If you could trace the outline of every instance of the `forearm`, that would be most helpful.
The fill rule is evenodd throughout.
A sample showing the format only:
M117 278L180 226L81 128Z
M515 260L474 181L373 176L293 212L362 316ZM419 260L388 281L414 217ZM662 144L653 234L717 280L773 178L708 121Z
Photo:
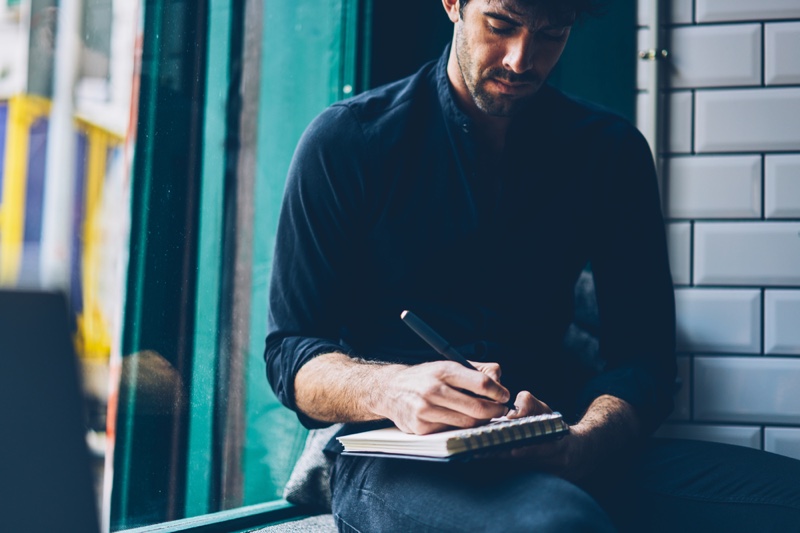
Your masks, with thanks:
M306 415L317 420L327 422L362 422L386 418L378 413L387 379L404 366L372 362L356 359L340 353L326 353L318 356L306 363L297 373L294 384L296 405Z
M625 401L610 395L602 395L593 401L579 422L571 427L571 433L579 438L583 451L593 458L601 459L612 454L631 447L639 440L641 434L640 423L633 407Z

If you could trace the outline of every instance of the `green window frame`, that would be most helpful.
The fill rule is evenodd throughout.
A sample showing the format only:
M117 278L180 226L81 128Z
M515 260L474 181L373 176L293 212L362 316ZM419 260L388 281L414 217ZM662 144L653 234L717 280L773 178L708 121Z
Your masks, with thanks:
M279 496L306 435L292 414L278 403L267 386L263 361L268 281L275 228L286 172L296 143L307 124L321 109L358 89L359 27L367 2L354 0L148 0L144 2L144 36L138 128L132 187L132 225L123 346L124 359L118 409L110 529L158 530L166 522L173 527L206 527L219 521L279 519L293 511ZM143 395L147 385L161 388L157 399L167 412L153 412L154 400ZM319 69L321 56L329 68Z

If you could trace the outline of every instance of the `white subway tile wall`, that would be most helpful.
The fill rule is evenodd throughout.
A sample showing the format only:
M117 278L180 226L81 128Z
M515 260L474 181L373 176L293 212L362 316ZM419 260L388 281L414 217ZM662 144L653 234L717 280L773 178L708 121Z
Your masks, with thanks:
M667 225L667 234L671 274L675 285L691 285L691 243L692 231L690 223L671 223Z
M675 284L680 379L684 384L676 396L676 410L658 435L709 440L760 448L800 459L800 0L673 0L663 28L669 50L660 97L665 104L664 126L667 136L661 149L663 193L671 267ZM650 34L648 16L656 3L652 0L638 0L640 49ZM647 75L642 71L637 78L639 107L643 108L656 97L647 92Z
M800 359L756 356L751 357L713 356L697 356L694 360L694 419L699 421L722 422L793 424L800 425Z
M800 355L800 289L793 290L765 290L765 354Z
M670 15L670 21L674 24L691 24L693 20L693 0L672 0L669 5ZM653 8L652 2L639 0L637 17L639 26L647 26L652 8Z
M752 20L756 21L793 18L800 19L800 3L794 0L696 0L695 17L696 22L726 22Z
M677 348L679 352L689 353L704 352L737 353L747 354L758 353L761 348L761 290L755 290L680 288L675 291L677 322Z
M669 151L673 153L691 153L692 137L693 96L691 91L679 91L671 94L667 100L668 118L667 123L668 133L667 142L669 147Z
M800 33L800 22L790 22L788 23L774 23L765 25L765 82L769 85L792 84L800 84Z
M709 219L744 218L761 218L762 160L761 156L703 156L701 157L677 157L669 160L665 180L666 213L669 218Z
M731 90L697 90L696 95L696 111L694 119L696 152L753 152L776 151L800 151L800 87L782 87L770 88Z
M765 213L767 218L789 218L800 219L800 154L792 155L770 155L765 158Z
M697 285L794 286L800 285L800 222L758 222L704 223L699 222L694 225L694 280Z
M771 452L795 458L800 460L800 429L796 428L770 428L766 428L764 437L765 443L764 449Z
M670 83L673 88L719 87L724 86L755 86L761 84L762 60L762 30L760 24L738 24L734 25L706 25L684 26L673 29L670 36L671 48L671 59L668 64L670 75Z
M761 448L761 428L757 426L741 426L694 424L685 424L667 423L657 431L656 436L663 438L677 438L695 440L702 440L755 448Z
M673 24L692 24L694 16L693 11L694 5L694 0L673 0L668 3L670 11L670 19Z

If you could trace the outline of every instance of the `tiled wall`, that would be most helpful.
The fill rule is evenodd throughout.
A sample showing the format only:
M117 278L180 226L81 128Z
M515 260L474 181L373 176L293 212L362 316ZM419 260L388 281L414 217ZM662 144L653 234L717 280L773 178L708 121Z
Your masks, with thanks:
M670 421L659 431L663 435L713 440L758 448L800 458L800 0L672 0L668 9L668 64L663 95L667 111L662 180L673 276L676 285L679 367L683 385L677 397L677 407ZM639 0L640 43L647 42L647 15L655 0ZM639 107L642 111L652 96L645 91L648 73L645 68L639 69Z

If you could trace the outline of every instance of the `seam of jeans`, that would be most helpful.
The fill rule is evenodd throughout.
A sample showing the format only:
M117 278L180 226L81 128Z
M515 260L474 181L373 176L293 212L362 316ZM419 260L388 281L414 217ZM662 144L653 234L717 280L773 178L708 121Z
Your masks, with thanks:
M361 533L360 531L345 520L338 514L334 513L334 517L339 526L343 525L346 526L348 533ZM344 528L338 527L336 528L342 530Z
M367 489L361 488L356 489L370 496L379 501L388 509L404 517L409 520L432 530L439 531L447 531L421 521L405 513L389 504L386 500L382 498L376 493Z
M663 496L674 497L689 500L705 501L715 503L734 503L758 505L758 504L789 508L800 511L800 505L790 504L782 502L777 502L773 500L747 497L731 497L725 498L715 497L711 497L699 494L669 492L650 489L648 492Z

